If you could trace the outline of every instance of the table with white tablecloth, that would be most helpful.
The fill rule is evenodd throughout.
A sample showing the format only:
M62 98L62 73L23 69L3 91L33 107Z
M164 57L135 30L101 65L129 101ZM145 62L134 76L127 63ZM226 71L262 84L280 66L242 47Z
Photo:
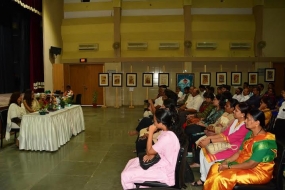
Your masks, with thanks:
M20 144L19 149L30 150L39 150L54 151L58 150L60 146L64 145L65 143L69 141L72 135L76 135L85 129L84 119L82 110L81 106L77 105L73 105L62 109L51 112L45 115L41 115L37 112L28 114L23 116L21 123L19 139Z

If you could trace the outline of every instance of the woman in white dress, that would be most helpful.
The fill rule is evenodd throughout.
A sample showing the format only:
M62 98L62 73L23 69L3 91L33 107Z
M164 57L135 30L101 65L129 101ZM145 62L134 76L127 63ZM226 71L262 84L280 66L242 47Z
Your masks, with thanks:
M21 107L22 97L20 92L15 92L10 96L9 107L7 116L7 120L6 137L5 135L6 140L9 140L10 138L10 130L14 128L19 129L20 127L22 117L25 113L25 110ZM17 144L18 146L18 142L17 140Z

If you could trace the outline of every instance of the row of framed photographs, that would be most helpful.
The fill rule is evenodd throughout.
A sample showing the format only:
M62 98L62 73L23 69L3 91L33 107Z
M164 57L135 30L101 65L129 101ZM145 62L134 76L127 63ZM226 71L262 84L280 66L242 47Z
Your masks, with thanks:
M137 73L126 73L126 86L129 87L136 87L137 85ZM153 73L143 73L142 78L142 86L145 87L152 87L153 85ZM110 86L109 85L109 73L99 73L99 86L104 87ZM122 85L122 73L113 73L112 76L112 86L115 87L121 87ZM169 84L169 73L159 73L158 81L158 85L166 85L168 88Z
M194 73L176 73L176 85L181 87L182 90L186 86L190 86L194 85ZM242 72L231 72L231 86L242 86ZM126 87L137 87L137 73L126 73ZM142 73L142 87L153 87L153 73ZM200 72L200 85L211 86L211 72ZM221 86L219 85L227 84L227 72L216 72L216 86ZM122 87L122 81L123 73L113 73L112 76L112 83L111 83L113 87ZM270 68L265 70L265 74L264 81L267 82L275 82L275 68ZM105 87L109 86L109 73L99 73L99 87ZM169 73L158 73L158 86L163 85L169 86ZM248 72L248 81L249 85L258 85L258 72Z
M231 72L231 85L234 86L241 86L242 84L242 72ZM216 72L216 86L221 86L219 85L227 84L227 72ZM200 74L200 83L201 85L210 86L211 84L211 73L203 72L201 73ZM264 81L267 82L274 82L275 80L275 69L271 68L267 69L265 69L265 74ZM248 81L249 85L257 85L258 83L258 72L248 72Z

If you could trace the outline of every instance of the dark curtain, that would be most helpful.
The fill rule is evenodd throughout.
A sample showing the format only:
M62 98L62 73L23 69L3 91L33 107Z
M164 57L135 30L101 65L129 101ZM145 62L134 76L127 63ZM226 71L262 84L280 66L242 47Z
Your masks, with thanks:
M15 89L15 85L14 76L15 76L13 58L13 49L12 30L11 26L12 20L12 7L11 9L12 2L7 0L4 0L0 1L0 93L7 93L12 91Z
M38 82L43 82L43 53L42 32L41 25L42 17L24 8L18 4L10 0L0 0L0 93L10 93L16 91L23 91L29 88L33 89L33 83ZM34 7L41 12L42 0L26 0L26 2L22 1L22 2Z
M39 15L33 14L30 18L30 86L31 88L35 87L35 91L38 92L43 92L44 90L42 83L43 84L44 79L43 58L43 47L42 36L43 36L41 28L41 18Z

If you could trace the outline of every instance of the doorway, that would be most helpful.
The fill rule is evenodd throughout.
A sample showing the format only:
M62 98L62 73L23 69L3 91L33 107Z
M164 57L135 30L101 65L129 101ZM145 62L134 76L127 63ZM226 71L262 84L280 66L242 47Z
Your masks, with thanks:
M74 93L76 98L77 93L78 94L82 94L81 103L83 105L92 105L93 94L96 90L98 93L97 104L102 106L103 102L103 88L98 86L98 74L102 72L103 72L103 64L85 64L83 65L70 65L70 84Z

